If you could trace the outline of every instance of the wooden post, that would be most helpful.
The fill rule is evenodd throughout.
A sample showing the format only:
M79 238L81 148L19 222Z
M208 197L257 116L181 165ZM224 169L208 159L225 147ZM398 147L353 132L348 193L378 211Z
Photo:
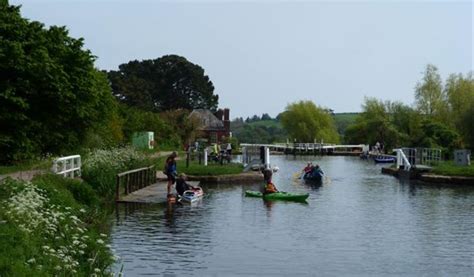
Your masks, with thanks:
M120 198L120 178L117 174L116 179L116 200L117 202Z

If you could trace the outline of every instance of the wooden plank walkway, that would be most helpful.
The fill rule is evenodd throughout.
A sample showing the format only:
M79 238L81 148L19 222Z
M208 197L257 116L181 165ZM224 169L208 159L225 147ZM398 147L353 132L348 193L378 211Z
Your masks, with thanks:
M167 182L158 182L151 185L131 193L127 195L121 196L117 202L122 203L167 203ZM188 181L187 183L192 186L198 186L199 182ZM172 191L174 194L175 190L173 185Z

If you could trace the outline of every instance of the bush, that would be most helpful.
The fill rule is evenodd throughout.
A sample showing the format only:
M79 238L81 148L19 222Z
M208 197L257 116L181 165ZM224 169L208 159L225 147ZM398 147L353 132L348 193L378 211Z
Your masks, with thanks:
M143 155L132 147L127 147L123 148L115 148L107 150L95 150L87 154L83 164L82 178L92 186L92 188L98 192L101 197L109 197L113 195L115 191L115 179L117 174L121 172L145 166L149 162Z

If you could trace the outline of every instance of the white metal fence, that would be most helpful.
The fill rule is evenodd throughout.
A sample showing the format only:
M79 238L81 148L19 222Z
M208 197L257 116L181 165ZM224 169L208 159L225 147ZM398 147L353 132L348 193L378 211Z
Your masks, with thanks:
M73 156L62 157L58 158L53 161L53 164L52 169L53 173L72 178L76 177L81 176L81 156L79 155L71 155Z

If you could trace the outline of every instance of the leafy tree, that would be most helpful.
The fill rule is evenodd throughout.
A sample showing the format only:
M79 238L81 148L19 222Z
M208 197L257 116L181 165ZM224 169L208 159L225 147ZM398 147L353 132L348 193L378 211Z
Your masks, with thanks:
M208 76L204 74L204 69L197 65L190 62L183 57L175 55L169 55L153 60L131 61L126 64L121 64L118 71L110 71L108 74L114 94L120 102L143 109L148 111L159 112L177 109L186 109L190 110L200 108L215 110L218 104L218 95L214 95L214 87Z
M415 90L415 97L417 106L420 111L424 114L431 117L435 117L439 120L446 120L447 104L447 98L445 92L443 91L443 87L440 75L436 66L428 64L426 68L423 79L423 81L418 83Z
M71 38L65 28L53 26L47 29L42 23L25 19L21 17L19 8L3 2L0 5L0 121L1 128L0 135L0 163L31 158L42 153L52 153L59 154L79 146L83 141L89 130L109 124L113 125L111 118L116 114L115 103L106 78L93 67L94 57L88 50L83 50L83 40ZM116 137L120 137L119 132Z
M267 113L263 113L261 119L262 120L272 120L271 116Z
M455 127L458 131L463 136L465 143L471 147L474 147L473 138L472 134L474 129L473 126L473 121L468 118L472 118L474 103L474 82L473 73L471 72L464 77L462 74L453 74L449 76L446 82L445 90L447 95L450 109L450 115L449 117L452 121L450 125Z
M176 133L184 150L184 145L188 144L195 140L199 135L200 119L193 117L189 117L190 111L182 109L178 109L176 110L168 111L160 113L160 118L164 119L164 122L173 128L173 132Z
M416 144L419 146L433 148L443 148L444 152L450 155L454 149L460 147L460 137L458 133L444 124L427 119L423 121L422 128L424 135L422 138L423 139Z
M324 109L315 105L312 101L300 101L288 105L285 111L281 116L281 123L291 137L302 142L310 142L323 139L325 142L334 143L339 142L339 138L333 119L329 113Z

